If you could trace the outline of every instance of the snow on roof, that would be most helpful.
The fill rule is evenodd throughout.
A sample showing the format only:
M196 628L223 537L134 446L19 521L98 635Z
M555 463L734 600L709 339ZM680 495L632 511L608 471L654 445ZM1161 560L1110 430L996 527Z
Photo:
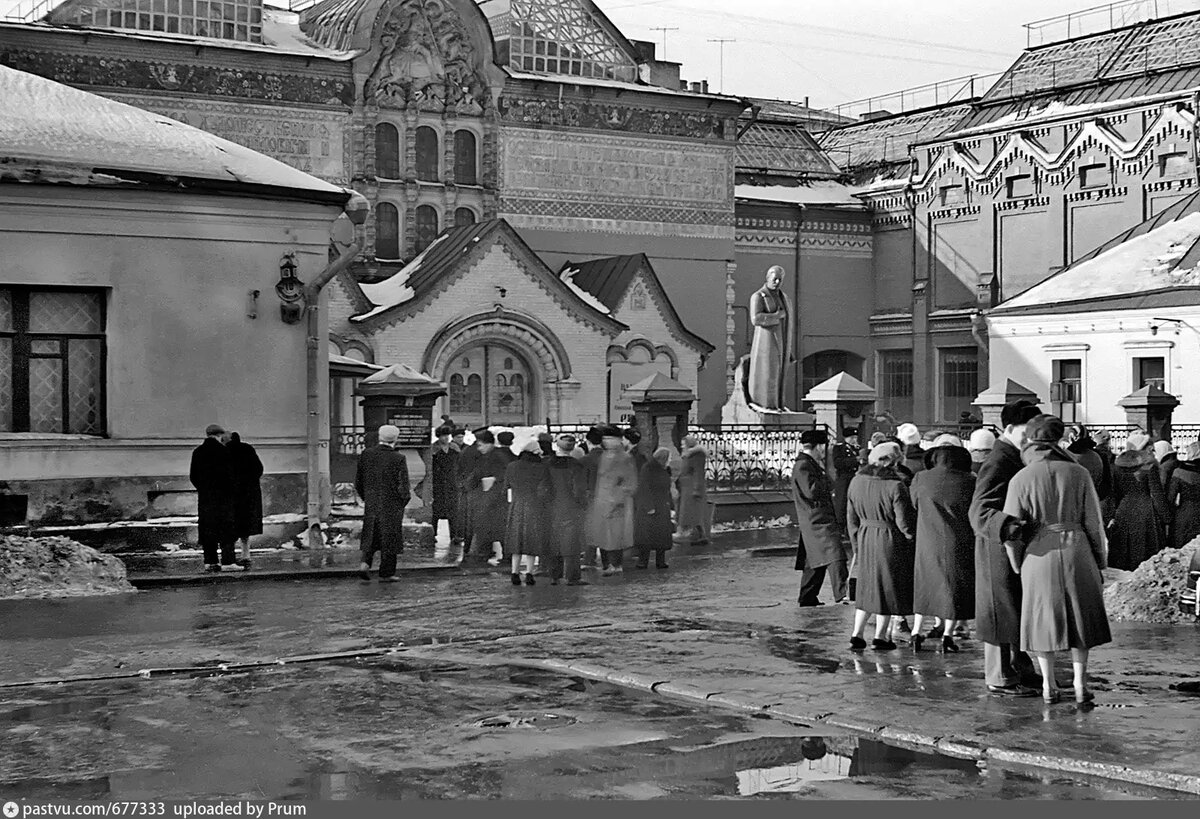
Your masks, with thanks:
M1183 286L1200 286L1200 268L1181 269L1175 266L1200 238L1200 212L1193 212L1119 244L1093 258L1080 262L1000 305L999 310L1014 309L1081 301Z
M173 119L0 65L0 94L6 113L0 119L0 176L32 181L72 181L78 184L98 184L142 181L122 179L121 172L289 189L325 200L348 199L346 191L262 154Z
M420 270L427 256L449 235L443 232L433 242L397 273L381 282L370 284L360 284L360 288L365 296L375 307L367 313L353 317L357 321L363 321L409 301L415 297L415 290L409 286L409 279Z
M580 272L579 269L572 267L567 267L560 273L560 278L572 291L577 296L595 310L605 315L610 315L610 309L592 294L575 283L574 278Z
M364 367L376 370L380 370L384 369L382 366L347 356L338 354L330 353L328 356L329 363L343 365Z
M555 74L527 72L505 67L506 72L513 78L568 85L588 86L640 91L651 93L733 102L739 102L740 98L722 94L696 92L643 83L602 78Z
M735 197L743 199L798 204L862 205L861 201L854 195L856 189L840 183L825 181L820 181L796 186L775 186L735 185Z
M1154 104L1184 96L1188 92L1177 91L1165 93L1079 103L1069 103L1059 99L1043 99L1026 102L1003 115L981 124L952 131L938 137L938 141L952 139L972 134L1009 129L1018 124L1023 126L1039 122L1097 114L1105 111Z

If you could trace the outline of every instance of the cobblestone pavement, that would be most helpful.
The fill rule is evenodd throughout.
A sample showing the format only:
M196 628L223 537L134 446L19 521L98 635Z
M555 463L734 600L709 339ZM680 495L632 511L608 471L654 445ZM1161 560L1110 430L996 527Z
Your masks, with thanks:
M896 652L850 652L847 640L852 609L840 605L801 610L794 604L798 580L788 557L727 551L671 558L670 570L633 570L605 579L593 573L587 587L511 586L507 573L413 576L393 585L338 579L223 584L156 590L118 598L0 603L4 631L0 681L9 702L38 687L23 684L72 677L128 677L128 686L153 685L137 677L142 669L181 669L237 663L274 663L281 658L363 652L404 645L404 655L429 661L536 668L653 692L660 697L741 713L764 712L781 720L850 731L999 764L1057 769L1200 794L1200 712L1195 699L1171 690L1168 684L1199 675L1200 631L1194 626L1142 627L1114 624L1114 643L1093 652L1092 672L1098 707L1082 713L1070 704L1044 707L1040 700L999 700L983 692L980 646L967 639L960 654L914 653L904 643Z

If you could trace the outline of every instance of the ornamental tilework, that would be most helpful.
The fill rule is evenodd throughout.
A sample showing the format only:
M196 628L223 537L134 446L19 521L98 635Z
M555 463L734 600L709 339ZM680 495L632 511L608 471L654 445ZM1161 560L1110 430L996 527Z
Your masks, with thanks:
M710 140L734 141L735 137L734 120L709 114L670 111L619 104L572 100L562 101L505 93L499 101L498 108L503 121L534 126L553 126L629 132Z
M351 107L354 103L354 88L350 82L332 78L233 69L220 67L101 57L97 55L59 54L22 50L0 51L0 64L69 85L154 90L272 102L284 102Z
M609 220L620 220L702 225L729 226L733 223L733 214L706 210L578 201L549 201L545 199L501 196L500 211L505 214Z

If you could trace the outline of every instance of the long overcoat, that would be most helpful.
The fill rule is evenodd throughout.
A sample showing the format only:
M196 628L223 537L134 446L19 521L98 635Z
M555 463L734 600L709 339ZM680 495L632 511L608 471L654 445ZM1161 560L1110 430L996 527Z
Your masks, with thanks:
M914 529L914 514L908 489L895 470L886 467L866 466L852 479L848 492L847 525L858 556L858 575L856 608L873 614L890 615L913 615Z
M234 533L236 537L243 538L263 533L263 502L260 480L264 472L264 467L254 447L246 442L238 440L227 444L232 466L233 482L233 499Z
M463 483L468 491L468 507L472 530L472 537L474 546L485 551L494 543L503 541L506 535L507 513L505 478L508 460L502 453L499 446L485 454L480 452L474 463L472 470ZM488 477L496 479L490 490L484 490L483 479Z
M200 543L230 543L235 539L233 507L234 493L233 466L227 446L211 438L206 438L192 453L189 472L190 481L197 491L198 524Z
M671 478L669 468L650 458L639 472L637 489L634 499L634 547L659 551L669 550L672 546L671 499Z
M795 565L796 570L813 569L847 559L842 542L841 531L834 507L833 483L825 469L811 456L802 452L797 457L792 470L792 494L799 531L798 549Z
M1005 537L1017 531L1016 520L1006 515L1004 509L1010 481L1024 466L1019 450L1007 440L999 439L978 474L969 513L971 524L975 534L975 614L977 639L995 645L1020 645L1020 627L1021 586L1019 577L1013 572L1003 545Z
M696 446L684 449L681 453L681 465L677 483L679 494L678 518L677 525L681 531L694 527L700 527L704 524L707 495L706 467L707 453L703 447Z
M1172 516L1172 541L1175 548L1181 548L1200 535L1200 461L1181 461L1173 473L1166 492L1168 507Z
M435 442L430 447L425 458L426 475L422 482L422 503L431 509L432 517L436 519L448 519L458 523L459 471L460 450L452 443L445 445Z
M459 524L464 537L466 547L471 547L473 529L470 510L470 489L467 485L480 456L479 448L475 443L461 448L456 466L458 477L458 492L456 501L459 518Z
M1116 458L1114 466L1114 495L1117 505L1109 543L1109 565L1115 569L1133 570L1167 545L1166 532L1170 522L1165 493L1161 481L1159 465L1149 451L1125 451Z
M548 558L554 555L549 548L547 505L551 490L547 466L540 456L532 453L522 452L506 469L504 484L510 497L508 508L506 535L503 540L506 556L527 555Z
M588 519L589 539L594 545L604 551L620 551L633 547L633 497L636 491L637 475L633 457L626 452L604 450L596 460L595 485Z
M546 462L547 474L550 486L549 517L549 539L550 551L561 556L580 555L583 549L583 522L587 514L588 504L587 471L581 459L570 456L557 455Z
M381 443L366 450L359 456L355 481L356 491L365 503L361 544L364 549L371 549L377 534L381 539L381 548L398 552L403 550L403 528L404 510L411 498L408 469L404 454L386 444Z
M914 589L914 609L916 613L954 620L973 619L975 599L974 534L970 524L969 511L976 484L969 452L961 447L935 447L926 453L926 469L915 475L911 489L912 500L917 515L916 526Z
M1028 540L1020 574L1023 592L1021 607L1020 648L1028 652L1064 651L1071 648L1087 649L1112 641L1103 599L1101 570L1106 564L1106 541L1099 499L1088 470L1073 460L1072 456L1055 446L1027 445L1024 456L1028 464L1010 481L1004 513L1023 521Z
M779 409L783 407L784 377L785 368L791 361L790 341L794 330L791 326L791 305L782 288L773 290L765 286L752 294L749 305L750 321L754 328L751 346L748 378L746 382L746 390L750 401L768 409Z

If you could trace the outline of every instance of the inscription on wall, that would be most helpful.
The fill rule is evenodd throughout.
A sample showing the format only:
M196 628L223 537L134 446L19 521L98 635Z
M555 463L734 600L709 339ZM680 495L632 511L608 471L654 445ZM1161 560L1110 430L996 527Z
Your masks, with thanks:
M175 98L129 94L106 94L111 98L178 120L277 159L293 167L328 181L343 184L348 180L345 132L350 116L302 109L286 109L276 106L230 103L211 100L199 101Z

